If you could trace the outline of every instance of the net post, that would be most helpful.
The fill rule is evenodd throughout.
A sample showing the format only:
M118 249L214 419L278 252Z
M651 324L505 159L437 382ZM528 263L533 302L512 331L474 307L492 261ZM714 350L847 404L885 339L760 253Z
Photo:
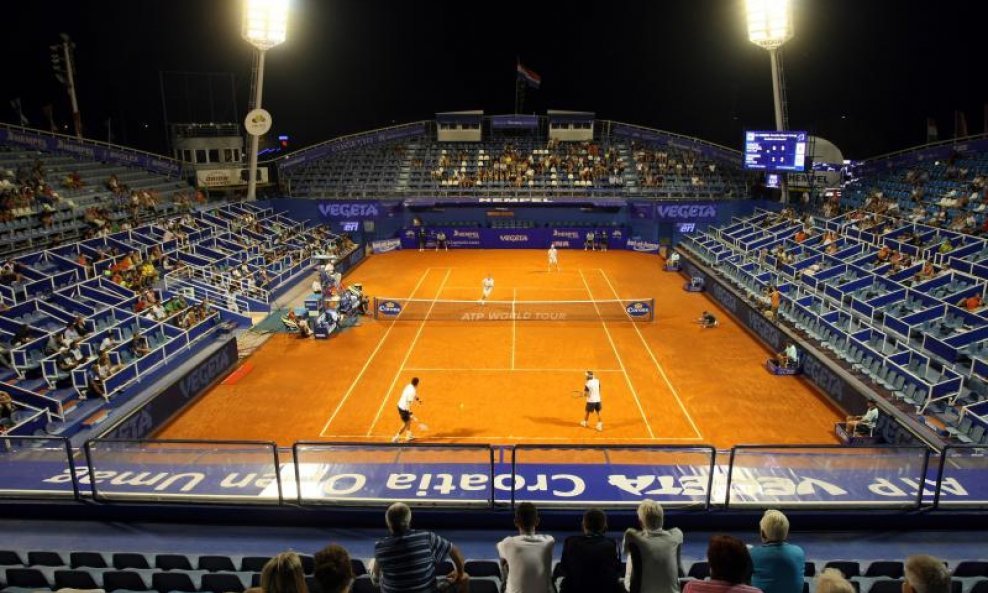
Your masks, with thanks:
M648 321L653 323L655 316L655 298L653 297L649 299L649 306L650 312Z
M376 321L377 320L379 319L378 314L379 309L378 304L378 297L374 295L373 300L373 317Z

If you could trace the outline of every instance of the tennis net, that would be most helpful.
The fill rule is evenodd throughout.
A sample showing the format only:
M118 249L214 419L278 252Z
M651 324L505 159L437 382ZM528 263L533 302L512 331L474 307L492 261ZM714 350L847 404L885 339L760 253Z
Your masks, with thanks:
M541 301L537 300L519 301L487 300L482 305L480 300L441 300L374 297L374 315L375 319L415 321L460 321L469 322L492 321L618 321L649 322L654 320L654 298L568 301Z

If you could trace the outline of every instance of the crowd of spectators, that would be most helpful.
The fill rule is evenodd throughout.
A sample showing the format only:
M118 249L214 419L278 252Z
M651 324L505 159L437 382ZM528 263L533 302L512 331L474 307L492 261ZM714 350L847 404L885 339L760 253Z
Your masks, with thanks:
M431 172L432 179L440 184L466 188L481 186L504 186L520 188L537 185L563 185L616 187L623 185L624 164L617 149L612 146L606 147L593 142L561 142L550 139L544 148L526 149L510 142L492 151L491 147L467 150L442 150Z
M600 509L590 509L583 514L582 533L564 539L560 563L553 570L554 537L538 532L539 514L534 505L526 502L515 507L514 524L519 534L507 536L495 545L500 565L500 591L505 593L623 593L803 593L805 554L801 547L789 542L789 519L777 510L766 511L760 521L758 544L749 545L734 536L719 534L711 536L706 550L708 573L681 578L682 530L665 527L663 509L656 501L645 500L638 506L638 527L626 529L620 542L608 534L607 515ZM374 544L374 558L368 569L371 582L383 593L467 592L469 580L464 556L454 543L432 531L412 529L412 513L407 504L396 502L384 514L388 534ZM349 554L344 547L333 544L314 554L314 578L323 593L348 593L356 579ZM273 557L262 570L259 588L248 589L247 593L308 593L300 558L292 551ZM944 562L927 555L911 555L904 564L903 593L950 593L951 576ZM816 576L815 593L855 593L856 587L835 567L827 568ZM437 574L437 566L452 567L448 574ZM627 566L621 574L622 558Z
M666 148L654 148L633 140L631 147L640 184L646 187L660 187L666 184L668 178L673 177L677 180L686 179L692 187L707 186L708 178L716 176L717 171L717 163L710 162L702 163L698 154L690 151L676 152L671 152Z

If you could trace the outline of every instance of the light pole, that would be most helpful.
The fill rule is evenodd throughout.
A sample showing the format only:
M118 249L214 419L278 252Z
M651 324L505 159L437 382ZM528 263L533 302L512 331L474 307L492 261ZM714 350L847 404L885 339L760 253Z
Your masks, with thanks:
M254 108L247 116L245 123L251 138L247 200L256 201L257 167L259 137L268 131L271 124L270 116L261 108L265 55L266 51L284 42L286 37L289 0L245 0L242 27L242 37L258 50L258 61L255 88Z
M779 48L793 36L792 7L790 0L746 0L749 41L769 51L770 58L773 88L773 99L776 129L783 132L786 128L783 116L782 75L778 55ZM782 173L780 182L783 203L789 203L787 177Z

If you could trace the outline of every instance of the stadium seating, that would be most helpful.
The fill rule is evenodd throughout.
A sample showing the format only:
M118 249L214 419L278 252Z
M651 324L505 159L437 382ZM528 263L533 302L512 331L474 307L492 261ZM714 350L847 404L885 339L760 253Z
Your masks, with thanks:
M686 148L633 141L609 132L610 126L598 125L594 142L561 142L550 140L542 133L493 137L481 142L438 142L434 128L423 128L424 133L401 140L372 143L354 142L354 148L336 151L329 156L309 160L296 167L282 169L282 186L290 195L300 197L340 197L467 196L555 195L580 196L600 195L649 198L708 198L741 197L747 194L739 161L712 161Z
M0 196L9 195L0 206L0 254L50 247L69 240L80 238L97 229L87 217L87 209L98 207L108 211L107 227L136 224L178 212L188 201L193 189L185 181L138 169L9 147L0 146ZM23 186L38 187L42 181L33 179L35 170L39 171L48 193L36 192L29 199L18 194ZM104 185L112 175L129 190L115 197ZM155 201L134 209L130 200L135 191ZM78 174L76 187L66 186L67 177L72 173ZM18 177L32 178L32 183L18 183ZM42 215L51 216L47 225Z
M856 211L816 224L789 216L762 212L745 219L685 239L681 246L715 268L753 299L763 299L768 286L777 286L783 295L779 316L863 375L891 400L945 424L944 435L963 443L988 443L984 424L967 416L984 416L988 390L977 377L988 374L988 360L983 349L988 341L988 314L982 305L970 311L961 304L969 296L984 296L988 283L988 243L971 235L896 219L881 219L875 224L861 218ZM798 243L794 236L808 224L813 227L807 238ZM898 263L892 262L892 253L904 254Z
M112 568L106 568L106 557L116 558L125 554L86 552L101 557L103 566L97 567L88 566L74 567L65 563L37 564L24 560L37 552L4 549L0 554L0 592L11 593L52 590L64 587L83 589L103 588L110 593L117 591L155 591L159 593L178 591L193 593L225 593L238 592L260 583L260 572L268 558L214 555L125 553L130 559L125 568L118 567L115 560ZM804 592L815 591L814 580L818 568L836 568L842 571L860 593L898 593L902 590L903 562L883 560L868 562L841 560L810 559L806 564ZM988 588L988 562L976 560L947 562L952 575L952 593L984 593ZM501 574L497 559L475 559L466 561L466 572L471 575L470 591L493 593L500 590ZM701 559L693 560L683 557L680 582L709 579L708 563ZM353 558L351 562L356 580L353 591L378 591L367 575L368 560ZM313 576L312 556L301 555L307 583L312 593L319 593L318 585ZM81 551L65 554L46 552L50 559L77 556ZM562 576L557 562L553 574L557 582ZM437 574L445 574L449 566L437 567ZM217 570L203 568L206 563Z
M11 261L22 278L0 281L0 295L7 309L0 312L0 389L11 394L17 409L10 435L70 435L104 418L108 411L137 392L141 381L175 367L214 339L220 320L249 326L251 313L269 313L274 300L309 270L314 251L342 253L357 247L318 227L312 228L252 204L227 204L91 239L15 257ZM76 317L81 317L90 334L78 343L78 357L67 369L62 356L49 342ZM108 350L113 369L104 380L105 398L91 397L90 373L107 336L114 342ZM138 273L130 258L151 259L152 254L159 256L152 289L128 285ZM146 339L149 352L137 357L130 344L136 331ZM166 305L159 311L143 308L151 297Z

